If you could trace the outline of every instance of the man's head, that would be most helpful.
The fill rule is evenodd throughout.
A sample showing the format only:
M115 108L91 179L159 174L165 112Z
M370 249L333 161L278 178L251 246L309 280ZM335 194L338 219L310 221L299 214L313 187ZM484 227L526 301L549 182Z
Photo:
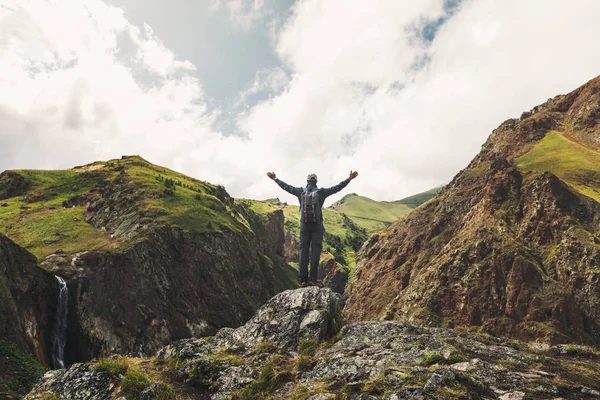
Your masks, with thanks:
M317 175L315 174L309 174L307 177L307 183L317 184Z

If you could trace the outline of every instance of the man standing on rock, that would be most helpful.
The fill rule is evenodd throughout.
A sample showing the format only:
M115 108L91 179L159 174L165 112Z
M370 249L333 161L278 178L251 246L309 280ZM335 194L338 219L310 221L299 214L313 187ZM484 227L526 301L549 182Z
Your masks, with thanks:
M314 173L307 176L307 183L306 187L294 187L276 178L275 172L268 172L267 176L272 179L283 189L298 198L300 203L300 244L299 267L299 279L301 286L312 285L316 285L318 277L318 269L322 247L323 234L325 230L323 224L322 207L327 197L338 192L348 185L348 183L359 174L355 171L351 171L349 177L335 186L328 188L317 188L317 177ZM308 276L309 247L311 250L310 267L310 280Z

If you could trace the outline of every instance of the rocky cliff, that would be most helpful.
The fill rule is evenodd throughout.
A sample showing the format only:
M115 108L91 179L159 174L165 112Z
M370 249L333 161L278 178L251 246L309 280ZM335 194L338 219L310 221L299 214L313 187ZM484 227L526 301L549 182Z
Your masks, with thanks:
M114 353L150 354L174 340L207 335L224 326L238 326L249 319L261 304L279 291L296 286L295 271L283 261L283 213L277 210L260 214L243 208L220 187L160 167L134 156L112 161L95 163L65 171L14 171L4 174L5 192L15 196L5 199L7 206L0 209L0 220L7 235L34 252L43 267L65 278L69 288L69 312L66 363Z
M567 95L558 96L515 119L508 120L495 130L483 146L479 155L432 199L380 234L373 236L359 253L356 279L347 291L348 299L345 314L350 320L381 319L416 321L435 326L453 326L526 340L540 340L555 343L569 342L600 343L600 156L597 152L600 140L600 76Z
M118 357L73 366L67 370L48 372L26 399L30 400L47 398L104 400L117 397L167 400L179 398L208 399L294 399L298 400L353 399L369 400L374 399L488 399L511 400L534 399L591 399L600 396L600 371L597 366L600 355L596 350L582 346L531 346L519 341L495 338L486 334L460 333L450 329L425 327L406 322L388 321L357 322L341 327L340 296L327 289L311 287L282 292L271 299L244 325L236 329L222 328L214 337L181 340L161 349L153 359Z
M50 365L50 357L51 337L58 294L58 284L54 276L38 268L35 257L0 233L0 397L15 395L28 388L38 376L41 370L41 364Z

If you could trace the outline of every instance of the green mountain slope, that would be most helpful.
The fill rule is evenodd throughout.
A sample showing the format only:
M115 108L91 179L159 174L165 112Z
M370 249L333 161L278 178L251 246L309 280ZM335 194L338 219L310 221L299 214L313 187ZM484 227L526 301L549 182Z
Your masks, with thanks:
M517 165L522 171L532 171L551 172L579 192L600 202L600 153L589 147L584 146L572 140L569 134L557 131L551 131L525 154L515 160Z
M428 200L441 189L437 188L402 199L393 202L381 201L376 201L366 197L358 195L354 193L348 195L332 205L331 209L345 214L359 226L371 232L382 229L386 226L409 214L412 210Z
M135 227L149 223L155 226L179 226L185 230L199 233L229 230L238 232L249 227L247 222L233 206L233 200L223 188L150 163L140 157L134 156L106 162L99 162L67 170L56 171L34 170L9 171L25 179L26 183L18 195L3 199L0 211L0 231L30 251L40 259L60 248L68 255L87 250L111 250L126 247L131 240L143 238L144 234ZM128 210L122 217L131 217L133 204L138 218L131 219L133 226L126 226L125 219L114 223L123 225L113 235L84 222L88 206L94 203L108 213L118 205L110 203L122 202ZM127 189L106 201L100 199L102 193L116 190L109 185L130 181ZM8 178L4 177L4 184L7 185Z

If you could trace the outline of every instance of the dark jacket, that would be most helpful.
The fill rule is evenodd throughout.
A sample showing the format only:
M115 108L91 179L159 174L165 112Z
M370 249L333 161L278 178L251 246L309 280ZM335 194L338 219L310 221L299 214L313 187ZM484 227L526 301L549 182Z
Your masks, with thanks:
M327 197L340 191L347 186L350 181L351 180L347 179L332 187L328 188L319 188L313 184L307 184L306 189L311 192L316 190L318 192L319 204L320 208L322 208ZM301 187L294 187L284 182L279 179L275 179L275 182L283 189L289 193L296 196L300 203L300 210L302 210L302 196L301 196L305 189ZM323 221L322 212L319 213L321 222Z

